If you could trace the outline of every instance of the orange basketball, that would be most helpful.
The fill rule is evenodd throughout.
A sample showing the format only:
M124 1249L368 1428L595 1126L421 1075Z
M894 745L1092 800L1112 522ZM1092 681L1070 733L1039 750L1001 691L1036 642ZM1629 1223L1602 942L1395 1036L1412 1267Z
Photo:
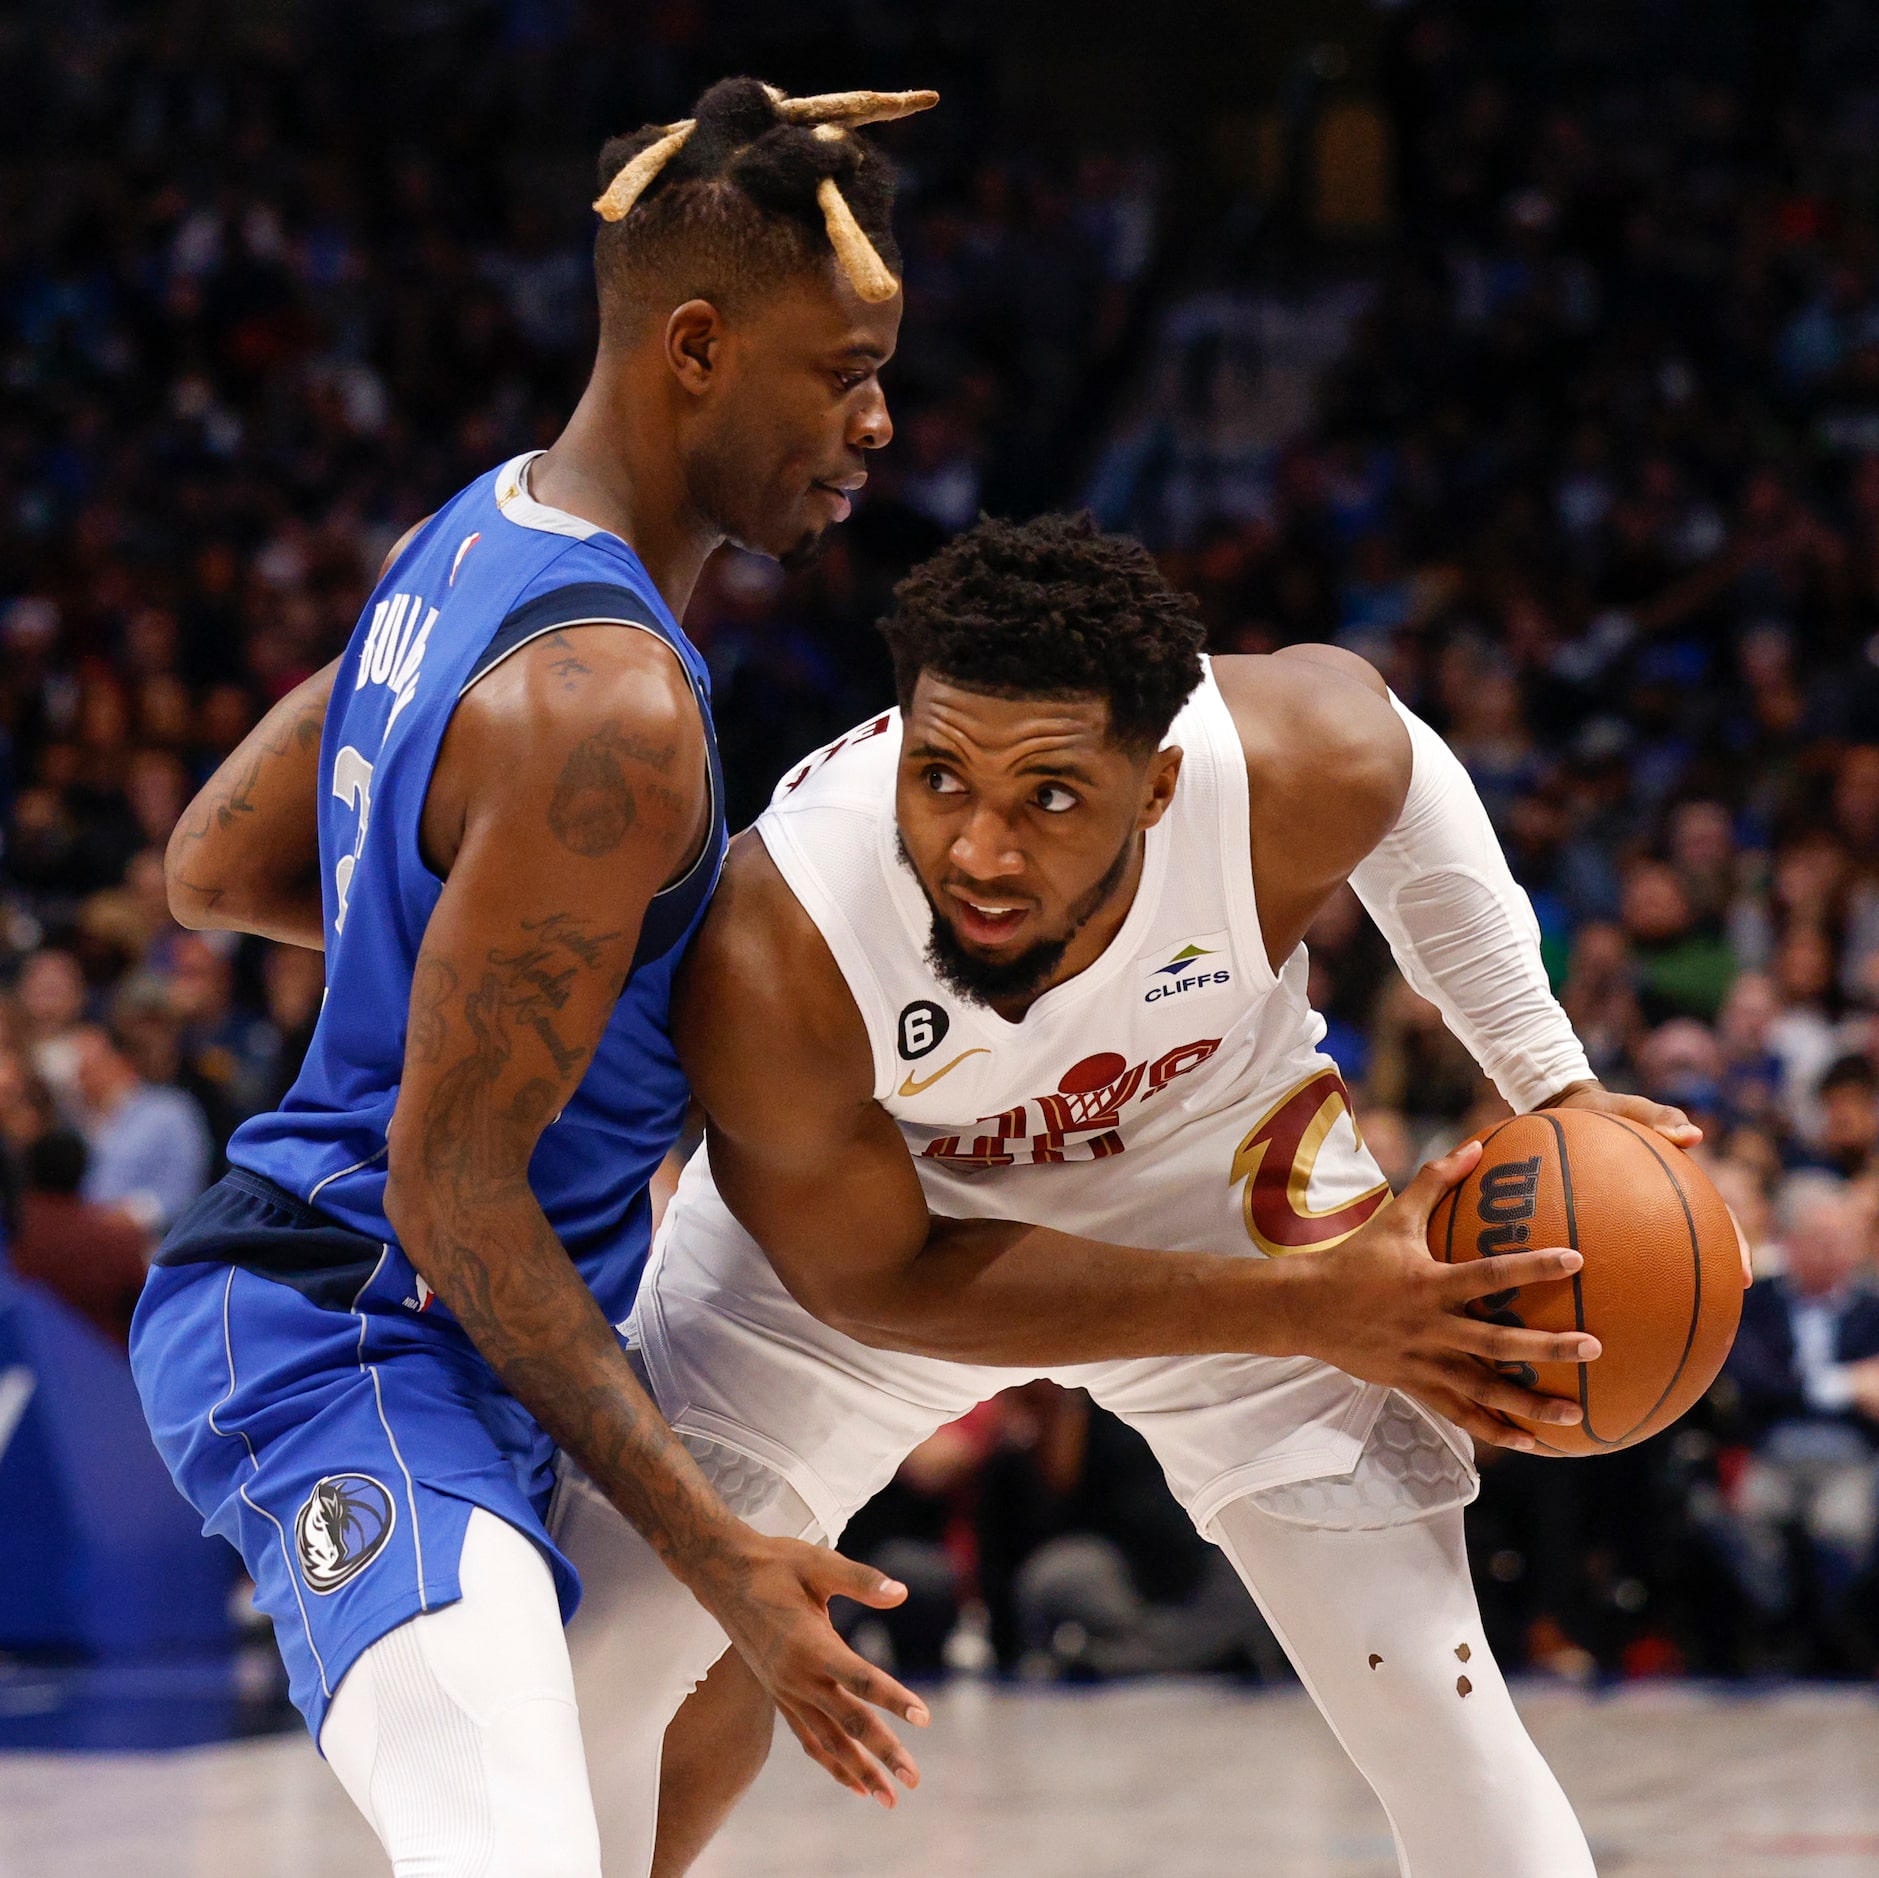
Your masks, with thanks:
M1511 1251L1571 1247L1583 1254L1583 1267L1572 1278L1490 1295L1471 1308L1489 1321L1535 1329L1588 1331L1600 1339L1603 1354L1593 1363L1510 1367L1513 1379L1543 1392L1580 1400L1585 1420L1573 1428L1523 1423L1544 1453L1574 1457L1622 1448L1661 1431L1686 1411L1712 1384L1732 1344L1740 1316L1742 1280L1738 1239L1731 1214L1703 1172L1689 1157L1643 1126L1606 1114L1568 1108L1515 1118L1487 1132L1478 1166L1438 1203L1428 1226L1434 1256L1449 1263Z

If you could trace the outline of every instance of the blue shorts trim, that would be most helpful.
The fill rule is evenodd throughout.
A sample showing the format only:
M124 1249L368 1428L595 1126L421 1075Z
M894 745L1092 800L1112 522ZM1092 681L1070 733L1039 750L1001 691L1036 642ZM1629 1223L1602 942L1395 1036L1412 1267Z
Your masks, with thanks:
M152 1433L176 1483L211 1531L237 1545L256 1584L256 1601L272 1620L294 1699L316 1740L331 1698L359 1654L391 1628L460 1596L457 1569L470 1510L480 1505L533 1539L552 1567L565 1622L579 1605L580 1579L547 1534L547 1520L555 1447L454 1327L410 1313L358 1306L371 1284L368 1276L349 1310L329 1309L290 1285L233 1264L190 1263L154 1267L133 1325L132 1366Z

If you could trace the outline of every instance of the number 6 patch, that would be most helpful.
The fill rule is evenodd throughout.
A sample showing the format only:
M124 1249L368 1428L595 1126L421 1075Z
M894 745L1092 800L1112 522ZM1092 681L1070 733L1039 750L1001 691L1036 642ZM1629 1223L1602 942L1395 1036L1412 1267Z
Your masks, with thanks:
M899 1053L903 1060L913 1061L925 1057L938 1047L950 1028L950 1017L944 1009L932 1001L920 1000L908 1004L900 1013L897 1024L897 1037Z

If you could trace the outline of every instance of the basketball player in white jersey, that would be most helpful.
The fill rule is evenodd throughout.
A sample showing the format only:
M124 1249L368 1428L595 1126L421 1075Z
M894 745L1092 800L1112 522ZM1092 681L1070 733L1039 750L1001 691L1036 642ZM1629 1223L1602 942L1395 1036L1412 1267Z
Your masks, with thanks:
M1572 1810L1520 1724L1482 1634L1463 1551L1462 1508L1477 1490L1469 1436L1529 1447L1504 1414L1577 1422L1578 1406L1532 1393L1530 1362L1595 1359L1593 1339L1518 1329L1514 1288L1576 1269L1577 1253L1535 1250L1456 1269L1432 1261L1422 1237L1432 1203L1475 1163L1473 1145L1432 1164L1392 1203L1306 997L1305 929L1327 897L1351 879L1414 985L1434 1000L1517 1111L1566 1102L1631 1115L1687 1147L1699 1134L1678 1111L1600 1090L1540 965L1537 928L1460 764L1362 662L1333 648L1203 662L1198 625L1143 550L1069 517L981 523L904 582L887 625L901 701L796 768L733 855L675 1006L675 1031L710 1129L678 1187L628 1330L661 1407L738 1512L829 1543L923 1437L998 1390L1039 1374L1085 1390L1145 1435L1200 1531L1224 1548L1391 1819L1403 1870L1420 1878L1583 1878L1593 1867ZM723 1644L606 1504L569 1481L556 1528L590 1585L570 1635L596 1795L657 1733ZM1464 1308L1493 1292L1494 1324Z

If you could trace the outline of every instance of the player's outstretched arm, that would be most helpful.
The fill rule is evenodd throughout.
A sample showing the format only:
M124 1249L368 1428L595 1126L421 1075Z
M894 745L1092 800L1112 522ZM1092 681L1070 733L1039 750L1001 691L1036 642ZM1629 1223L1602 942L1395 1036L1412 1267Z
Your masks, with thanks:
M723 1626L811 1753L842 1782L893 1804L891 1773L912 1786L915 1766L870 1703L920 1724L926 1713L915 1697L845 1648L827 1621L828 1598L838 1593L886 1606L905 1594L879 1573L812 1546L762 1537L730 1515L634 1377L613 1330L550 1226L527 1180L532 1150L583 1076L630 968L642 916L654 892L688 864L708 826L705 737L685 679L669 653L648 635L595 627L567 629L518 653L470 692L451 721L424 809L424 857L446 880L416 961L402 1086L391 1128L386 1210L403 1248L513 1394L575 1459Z
M180 818L166 848L165 875L171 913L185 928L243 931L316 950L324 949L316 809L320 739L337 667L336 660L282 698L211 776Z
M1215 665L1240 727L1248 758L1261 915L1274 965L1287 956L1318 907L1347 877L1387 939L1407 980L1429 998L1516 1110L1566 1105L1613 1113L1654 1129L1680 1149L1695 1146L1702 1133L1680 1109L1601 1088L1548 982L1531 905L1511 873L1481 799L1460 762L1433 731L1392 699L1383 679L1366 661L1337 646L1303 644L1266 659L1224 659Z
M1362 1378L1408 1389L1483 1439L1530 1449L1533 1440L1499 1418L1507 1413L1562 1424L1580 1420L1580 1406L1523 1389L1479 1362L1591 1361L1595 1339L1487 1325L1464 1314L1469 1301L1495 1291L1568 1275L1580 1265L1576 1251L1536 1251L1446 1267L1427 1253L1427 1213L1479 1154L1473 1145L1436 1164L1332 1253L1275 1260L1123 1247L1021 1222L931 1218L905 1139L873 1093L873 1062L862 1018L825 943L753 833L740 838L674 1000L675 1039L709 1121L707 1143L717 1187L803 1308L863 1343L956 1361L1038 1367L1127 1358L1219 1353L1315 1356Z

